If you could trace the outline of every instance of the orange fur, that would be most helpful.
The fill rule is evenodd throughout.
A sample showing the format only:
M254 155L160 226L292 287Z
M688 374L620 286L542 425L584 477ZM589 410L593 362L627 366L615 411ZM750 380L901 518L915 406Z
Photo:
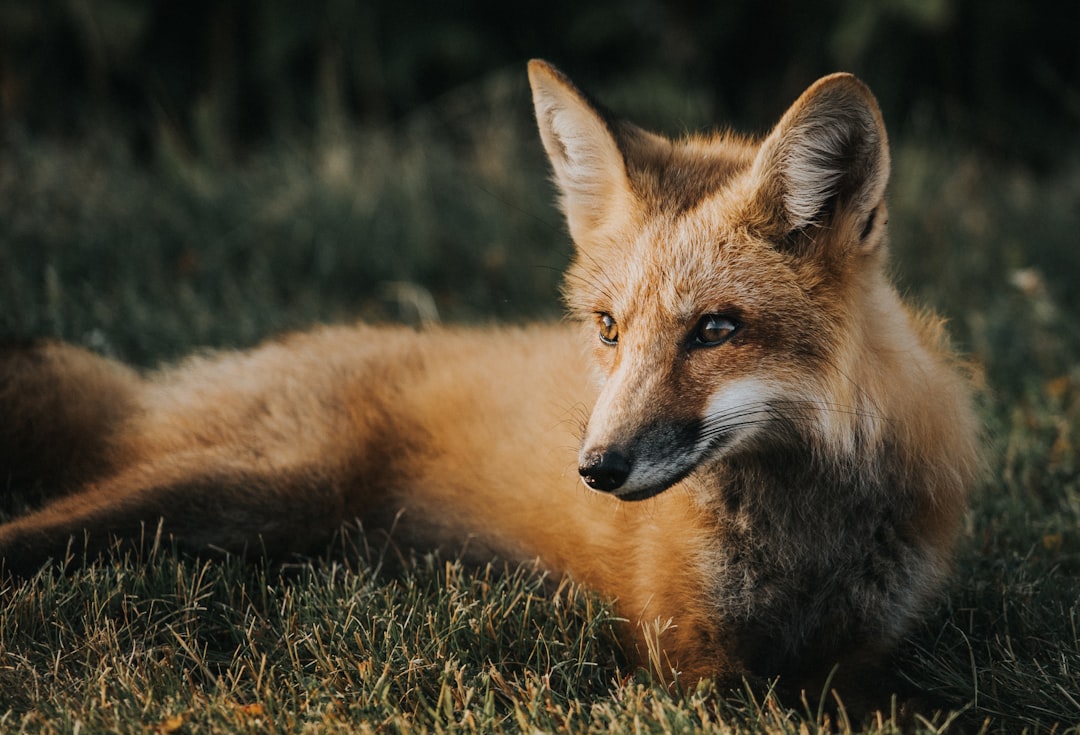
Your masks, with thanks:
M0 554L9 573L28 574L86 532L92 549L158 524L184 544L238 549L259 544L273 553L312 549L347 520L360 519L368 531L392 531L396 543L461 551L470 559L534 560L553 572L569 574L613 598L627 620L630 645L662 678L686 686L713 676L724 686L780 675L792 687L819 684L835 662L854 668L880 659L906 633L940 588L979 458L969 390L955 367L938 321L909 311L885 277L885 192L889 163L885 129L871 92L850 75L832 75L811 86L763 141L729 135L669 140L607 116L545 61L529 65L538 122L578 254L567 276L566 298L576 325L484 330L326 327L272 341L250 352L205 355L145 376L74 347L45 342L0 354L1 472L42 477L66 495L0 527Z

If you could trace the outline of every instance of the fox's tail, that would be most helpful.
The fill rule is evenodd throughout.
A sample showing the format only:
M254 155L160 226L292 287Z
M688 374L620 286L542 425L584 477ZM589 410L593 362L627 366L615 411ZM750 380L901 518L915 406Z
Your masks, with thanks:
M49 496L65 492L76 479L82 483L107 471L116 460L114 440L135 405L141 382L139 375L129 368L80 348L49 341L0 344L0 491L39 484L42 492Z

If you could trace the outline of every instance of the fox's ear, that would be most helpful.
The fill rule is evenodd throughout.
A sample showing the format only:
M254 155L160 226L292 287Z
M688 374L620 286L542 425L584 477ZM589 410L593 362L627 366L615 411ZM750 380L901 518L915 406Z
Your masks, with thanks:
M552 165L572 237L580 245L612 219L625 212L631 193L626 161L609 118L553 66L543 60L533 59L527 66L537 121L542 142Z
M759 183L757 202L760 209L767 210L774 226L779 226L782 235L790 235L817 225L852 227L863 243L872 244L880 238L872 237L880 224L877 214L884 197L890 166L886 131L877 102L867 86L850 74L839 73L822 78L805 91L786 113L762 144L754 164L754 177Z

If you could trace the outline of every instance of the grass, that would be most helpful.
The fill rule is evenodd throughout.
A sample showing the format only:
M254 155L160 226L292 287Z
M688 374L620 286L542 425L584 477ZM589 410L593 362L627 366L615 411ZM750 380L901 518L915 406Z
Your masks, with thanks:
M108 131L73 142L40 139L11 127L3 131L0 177L0 335L60 337L145 366L202 347L243 347L276 332L320 321L441 319L474 322L558 317L557 286L568 250L520 78L499 75L419 111L398 128L323 132L309 140L282 141L229 166L212 166L162 131L153 161L135 161ZM0 590L0 731L33 732L818 732L823 719L800 703L746 695L719 702L707 690L672 698L629 669L616 643L611 609L583 588L546 579L535 570L465 569L450 556L416 558L398 575L381 573L379 549L365 549L362 535L348 534L324 557L276 567L235 559L195 559L149 544L143 555L43 571L36 579ZM899 279L906 293L948 315L957 338L983 377L989 470L974 498L953 584L940 607L906 643L900 665L904 677L969 705L966 717L994 732L1080 732L1080 320L1080 247L1080 157L1042 174L986 158L930 133L896 136L890 229ZM32 493L5 497L4 513L16 512ZM892 732L887 720L868 731Z

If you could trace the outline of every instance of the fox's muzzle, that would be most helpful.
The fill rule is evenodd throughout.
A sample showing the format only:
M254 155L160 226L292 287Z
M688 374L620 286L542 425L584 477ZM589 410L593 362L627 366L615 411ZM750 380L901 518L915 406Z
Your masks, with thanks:
M630 473L631 467L630 461L621 451L609 449L609 450L591 452L582 457L579 467L579 473L587 486L595 490L606 492L613 492L623 485Z
M646 427L630 441L619 441L609 444L601 443L584 446L579 456L579 473L586 486L593 490L610 494L622 500L632 501L646 499L663 492L683 479L694 470L704 453L699 441L701 425L697 420L671 423L654 424Z

